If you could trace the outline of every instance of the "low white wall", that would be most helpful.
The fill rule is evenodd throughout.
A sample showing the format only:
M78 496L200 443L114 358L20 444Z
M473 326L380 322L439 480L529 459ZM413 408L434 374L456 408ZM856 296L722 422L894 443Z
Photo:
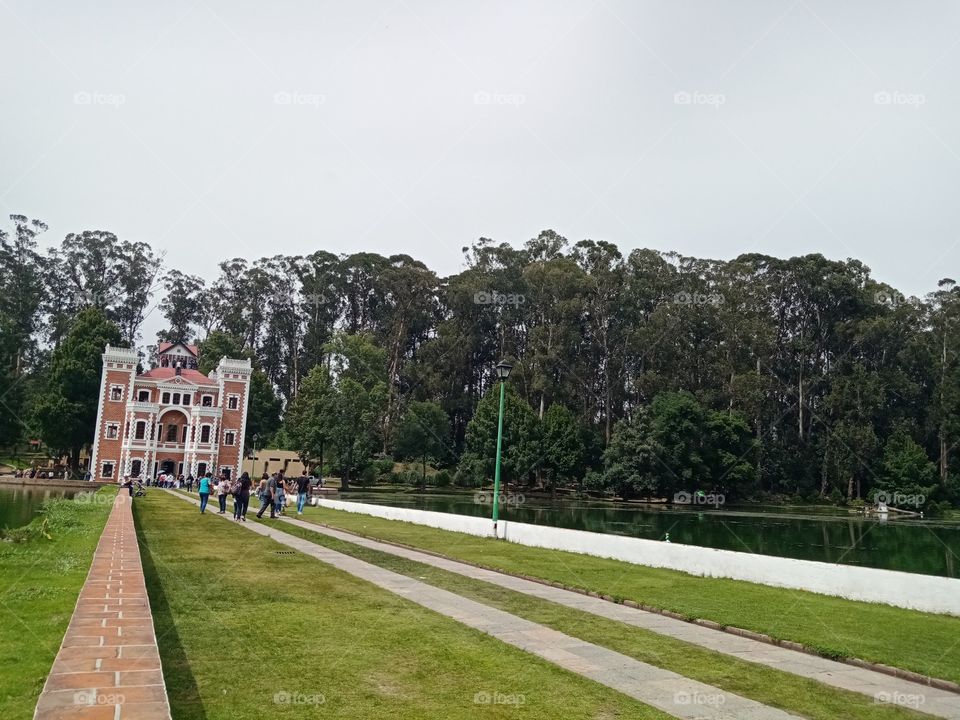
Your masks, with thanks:
M726 578L807 591L928 612L960 615L960 579L827 563L724 550L501 520L498 534L505 540L519 544L604 557L647 566L676 570L699 576ZM480 536L493 537L491 519L411 509L322 499L317 503L325 507Z

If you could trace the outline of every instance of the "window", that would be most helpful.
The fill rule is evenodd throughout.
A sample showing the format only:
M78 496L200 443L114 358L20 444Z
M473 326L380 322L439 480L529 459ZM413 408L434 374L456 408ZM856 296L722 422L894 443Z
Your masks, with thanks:
M180 393L174 393L172 397L172 404L177 405L181 404L180 403Z
M187 439L188 428L185 424L182 428L182 434L181 441L182 443L186 443Z
M191 397L190 394L184 394L182 398L182 405L187 406L189 406Z
M177 429L178 431L177 425L172 424L168 426L166 440L168 442L173 443L177 442Z
M150 402L150 390L139 390L138 393L138 401L143 402Z
M135 430L134 439L139 440L143 440L145 437L146 425L146 421L137 421L135 425Z
M111 460L102 462L101 477L106 478L112 478L114 471L115 462Z
M110 401L123 401L123 385L111 385L110 392Z
M198 464L198 475L199 477L203 477L206 473L207 467L207 463L202 462Z
M228 399L228 409L233 410L238 409L239 405L239 396L235 395L230 395Z
M203 395L201 404L205 407L211 407L213 404L213 395Z
M139 459L134 459L131 463L131 476L135 477L139 477L141 475L142 465L142 461Z
M107 423L105 426L105 435L106 439L117 439L119 435L119 423Z
M220 474L224 476L225 478L229 480L231 476L231 468L228 466L221 466L220 470Z
M201 427L200 442L205 444L210 442L210 425L205 425Z
M232 430L229 430L224 432L224 446L233 446L235 443L236 432Z
M156 430L156 438L158 439L162 439L163 437L163 424L161 423L157 423Z
M168 392L163 392L162 395L162 404L169 404L170 402L170 393Z

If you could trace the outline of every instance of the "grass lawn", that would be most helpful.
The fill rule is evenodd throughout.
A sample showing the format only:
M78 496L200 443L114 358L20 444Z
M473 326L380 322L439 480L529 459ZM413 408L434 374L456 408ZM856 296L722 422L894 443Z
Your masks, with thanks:
M493 718L637 718L664 719L669 716L496 640L213 515L200 516L195 507L165 493L152 492L134 504L135 521L171 707L176 720L325 717L414 719ZM494 696L505 702L493 705L481 701Z
M647 663L661 667L798 715L825 720L866 720L888 718L922 718L919 713L877 704L871 696L834 689L817 682L710 651L688 643L563 606L382 552L362 547L287 524L280 524L280 529L333 549L443 588L590 642L609 648Z
M88 572L96 546L111 508L116 488L103 488L95 494L84 494L73 500L57 499L46 502L42 516L23 528L9 531L5 541L0 542L0 700L0 719L13 720L32 718L37 699L57 653Z
M406 544L494 569L530 575L676 612L688 618L702 618L802 643L832 657L856 657L960 682L960 618L927 613L732 580L696 577L684 573L573 553L538 548L320 507L308 507L303 518L375 538Z

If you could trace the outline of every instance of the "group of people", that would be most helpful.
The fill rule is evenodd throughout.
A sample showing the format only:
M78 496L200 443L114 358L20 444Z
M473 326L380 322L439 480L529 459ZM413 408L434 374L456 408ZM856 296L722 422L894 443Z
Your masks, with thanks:
M316 481L304 471L299 477L292 479L285 478L282 470L271 475L265 472L260 481L256 494L262 503L256 517L261 518L266 510L270 511L270 518L275 518L285 514L288 493L297 495L296 506L298 515L302 515L304 507L314 487L322 487L322 480Z
M187 475L185 478L183 474L176 476L171 473L167 474L162 472L158 475L155 486L167 489L176 489L185 488L188 492L192 492L193 486L196 481L192 474ZM147 484L149 485L150 481L148 477Z

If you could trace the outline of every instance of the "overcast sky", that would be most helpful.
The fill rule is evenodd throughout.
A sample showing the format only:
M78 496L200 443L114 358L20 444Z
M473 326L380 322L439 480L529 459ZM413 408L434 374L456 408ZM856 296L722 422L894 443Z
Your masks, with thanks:
M0 0L0 212L40 217L50 225L47 244L73 231L104 229L165 251L168 265L213 278L219 259L314 251L409 253L446 275L462 268L460 248L483 236L519 244L550 227L574 241L589 238L713 258L730 258L748 250L782 256L819 252L833 258L857 257L906 294L929 292L941 276L958 275L960 202L960 2L709 1L561 2L245 2L221 0L95 3Z

